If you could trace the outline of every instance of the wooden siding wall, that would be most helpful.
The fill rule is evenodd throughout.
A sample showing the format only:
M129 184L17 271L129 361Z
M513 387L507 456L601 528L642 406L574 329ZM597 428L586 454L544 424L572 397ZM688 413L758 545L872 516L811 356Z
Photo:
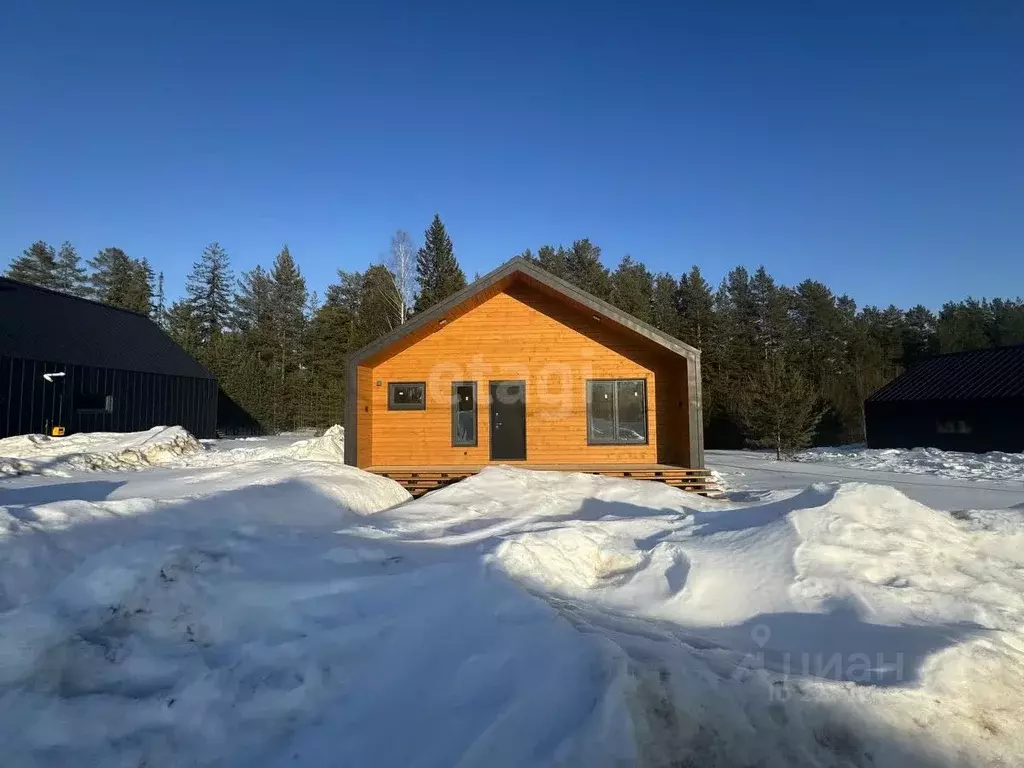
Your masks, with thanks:
M527 463L672 463L686 466L689 460L687 361L650 342L526 285L514 284L373 367L358 368L358 465L469 465L489 462L490 413L486 403L489 380L526 380ZM596 446L587 445L586 380L604 378L643 378L647 381L648 445ZM478 442L476 447L451 447L451 381L478 381ZM426 381L427 408L422 411L388 411L387 406L388 381Z

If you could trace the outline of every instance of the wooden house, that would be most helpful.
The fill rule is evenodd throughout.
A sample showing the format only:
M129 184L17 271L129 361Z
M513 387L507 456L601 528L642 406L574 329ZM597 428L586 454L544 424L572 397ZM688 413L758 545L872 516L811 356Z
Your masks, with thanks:
M498 463L542 469L560 469L658 480L697 491L705 488L699 351L547 272L529 260L516 258L355 354L349 360L345 443L346 463L400 480L415 494L475 473L485 465Z

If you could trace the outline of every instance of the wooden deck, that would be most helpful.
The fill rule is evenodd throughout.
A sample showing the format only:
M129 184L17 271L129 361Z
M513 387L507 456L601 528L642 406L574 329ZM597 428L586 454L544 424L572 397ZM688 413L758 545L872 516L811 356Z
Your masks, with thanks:
M552 465L516 464L511 462L507 465L532 470L574 472L661 482L671 486L707 496L718 490L708 470L661 464L568 464ZM433 490L459 481L476 474L487 465L463 466L366 466L367 471L392 479L401 484L415 498Z

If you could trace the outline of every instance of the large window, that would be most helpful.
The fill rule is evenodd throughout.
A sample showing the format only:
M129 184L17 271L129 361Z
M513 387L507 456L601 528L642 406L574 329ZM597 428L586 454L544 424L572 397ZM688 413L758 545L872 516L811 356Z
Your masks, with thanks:
M388 386L388 410L425 410L425 382L390 382Z
M646 444L647 438L646 382L642 379L625 380L592 380L587 382L587 415L588 443L593 444Z
M452 446L477 446L477 388L475 382L452 382Z

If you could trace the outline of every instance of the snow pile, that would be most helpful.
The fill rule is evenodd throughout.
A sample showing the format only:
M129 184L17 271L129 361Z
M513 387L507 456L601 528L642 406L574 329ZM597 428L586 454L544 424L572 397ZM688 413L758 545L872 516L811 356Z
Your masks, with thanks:
M794 461L827 463L850 468L928 475L951 478L991 481L1019 481L1024 483L1024 453L1012 453L992 452L980 454L946 451L934 448L896 449L870 449L859 446L844 447L811 448L794 456Z
M299 440L283 436L273 440L245 438L239 440L221 441L204 454L187 457L180 465L196 467L226 466L254 461L281 460L302 460L344 463L344 428L339 425L334 425L325 431L322 436ZM245 447L227 447L236 442L245 442ZM250 447L254 442L256 447Z
M942 514L887 487L835 483L748 503L709 500L654 483L500 467L397 507L408 495L392 482L331 461L279 460L134 473L104 498L75 482L62 499L60 484L11 486L20 502L0 510L0 735L10 765L467 766L857 766L1018 765L1024 758L1024 556L1013 511ZM299 453L336 450L308 443Z
M43 435L27 435L0 439L0 475L15 476L26 474L65 476L74 471L123 470L170 464L181 458L202 453L205 449L191 434L181 427L155 427L147 431L131 433L84 433L63 437L51 437Z
M75 472L109 470L129 470L153 467L215 467L269 460L302 460L344 463L344 428L335 424L321 436L302 440L289 439L277 440L272 444L265 438L246 438L228 441L199 441L181 427L155 427L144 432L126 433L84 433L58 438L41 435L27 435L0 440L0 476L38 475L66 477ZM245 447L225 447L241 441Z

